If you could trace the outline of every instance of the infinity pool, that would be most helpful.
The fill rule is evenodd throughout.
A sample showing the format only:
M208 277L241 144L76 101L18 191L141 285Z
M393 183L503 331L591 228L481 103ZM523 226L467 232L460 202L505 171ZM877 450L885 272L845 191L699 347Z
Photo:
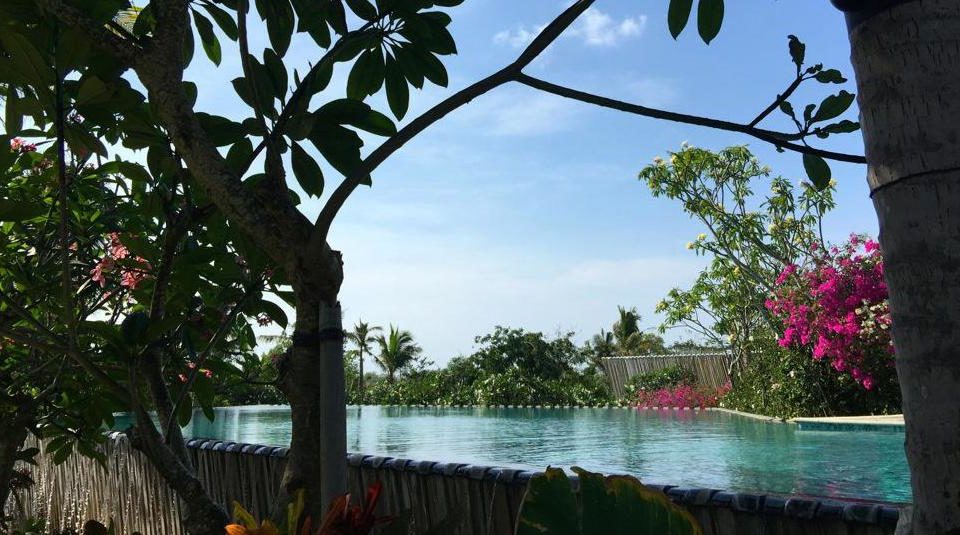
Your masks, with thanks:
M766 422L715 411L640 411L632 409L436 408L353 406L348 408L348 451L414 459L542 469L548 465L567 467L575 465L604 473L631 473L646 482L752 492L855 498L894 502L910 502L909 476L903 449L904 433L885 431L799 431L795 425ZM290 438L289 408L282 406L249 406L217 409L213 423L197 413L185 431L187 437L287 446Z

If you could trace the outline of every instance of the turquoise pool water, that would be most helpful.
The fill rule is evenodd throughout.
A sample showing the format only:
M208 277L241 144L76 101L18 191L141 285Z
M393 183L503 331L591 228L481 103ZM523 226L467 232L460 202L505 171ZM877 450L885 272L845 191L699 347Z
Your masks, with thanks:
M876 431L799 431L795 425L765 422L721 412L679 411L641 411L630 409L434 408L355 406L348 408L348 449L353 452L414 459L540 469L548 465L567 467L577 465L595 471L632 474L649 483L704 487L748 492L794 494L901 502L910 501L909 477L903 447L904 433ZM287 446L290 438L289 408L282 406L250 406L218 409L213 423L197 413L185 431L188 437Z

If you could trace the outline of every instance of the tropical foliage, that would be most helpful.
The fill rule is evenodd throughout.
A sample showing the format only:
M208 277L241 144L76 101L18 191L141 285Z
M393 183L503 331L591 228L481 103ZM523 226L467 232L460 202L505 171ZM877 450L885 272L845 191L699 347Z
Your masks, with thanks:
M663 493L647 488L636 478L629 476L606 476L572 467L579 480L579 494L573 490L570 480L562 469L550 468L531 480L521 508L516 535L562 534L586 534L599 533L649 535L700 535L703 529L691 514L668 499Z
M697 254L709 257L711 261L689 289L672 289L656 310L666 316L661 330L682 326L709 340L713 345L730 348L736 356L732 390L722 401L723 406L778 416L860 414L896 410L898 396L881 396L852 391L850 381L831 373L825 362L809 362L814 345L800 343L798 325L790 328L811 306L823 277L817 278L817 288L799 289L799 280L814 281L793 274L817 266L839 266L840 259L828 259L831 249L821 234L825 214L833 207L831 185L821 190L802 182L798 188L782 177L773 177L745 147L733 147L716 152L684 146L666 160L658 159L640 175L655 196L676 200L691 217L703 224L704 231L686 246ZM832 329L839 316L863 307L860 301L849 310L833 307L834 323L818 323L826 339L836 339ZM839 300L846 300L857 273L848 274L849 284L838 284ZM888 392L896 392L892 367L883 367ZM872 273L871 288L877 289L879 269L874 260L866 269ZM878 332L885 313L878 308L869 312ZM760 198L753 189L769 183L769 192ZM871 306L879 306L875 290L867 291ZM853 254L849 253L843 262L850 265ZM786 332L780 319L787 320Z
M395 381L397 372L415 364L418 357L422 352L422 348L415 343L412 333L391 325L386 336L380 334L374 338L379 347L379 353L375 355L375 361L387 374L387 379L391 384Z

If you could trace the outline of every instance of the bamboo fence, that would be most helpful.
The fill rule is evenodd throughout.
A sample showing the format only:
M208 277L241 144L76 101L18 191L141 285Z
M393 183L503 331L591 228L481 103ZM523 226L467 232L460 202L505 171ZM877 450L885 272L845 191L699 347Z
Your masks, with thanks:
M733 359L731 354L723 352L713 353L693 353L612 357L602 359L603 366L614 393L619 400L625 396L625 385L634 375L656 371L670 366L680 366L694 373L700 385L718 388L724 385L729 379L729 369Z
M534 472L454 463L440 463L352 454L347 458L349 483L353 496L363 497L362 490L378 479L384 486L379 514L407 515L411 521L411 532L462 535L512 535L528 482ZM143 455L133 449L123 434L112 433L102 450L107 454L106 468L85 457L73 455L61 465L54 466L49 456L41 455L32 472L36 484L16 497L27 516L46 518L47 530L79 529L88 518L107 523L112 520L118 534L183 535L179 522L180 507L175 497ZM899 514L897 507L861 502L841 502L723 492L718 490L654 486L688 509L700 522L706 535L780 535L801 534L824 535L893 535ZM266 517L281 477L287 451L283 448L193 439L188 444L202 482L214 498L228 508L237 499L258 518ZM8 512L15 508L13 500L7 504Z

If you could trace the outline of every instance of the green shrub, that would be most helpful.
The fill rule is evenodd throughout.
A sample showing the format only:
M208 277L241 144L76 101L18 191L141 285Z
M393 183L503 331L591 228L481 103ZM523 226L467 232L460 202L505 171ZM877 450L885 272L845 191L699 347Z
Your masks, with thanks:
M691 371L679 365L665 367L655 371L633 375L625 384L625 394L627 398L632 399L641 391L647 392L676 387L682 385L695 385L697 381L696 375Z
M769 347L752 355L745 370L734 378L732 390L721 400L720 406L742 411L785 418L804 416L837 416L899 413L900 409L899 391L884 396L874 391L866 391L848 376L837 374L826 361L815 361L810 355L783 349L771 343Z

